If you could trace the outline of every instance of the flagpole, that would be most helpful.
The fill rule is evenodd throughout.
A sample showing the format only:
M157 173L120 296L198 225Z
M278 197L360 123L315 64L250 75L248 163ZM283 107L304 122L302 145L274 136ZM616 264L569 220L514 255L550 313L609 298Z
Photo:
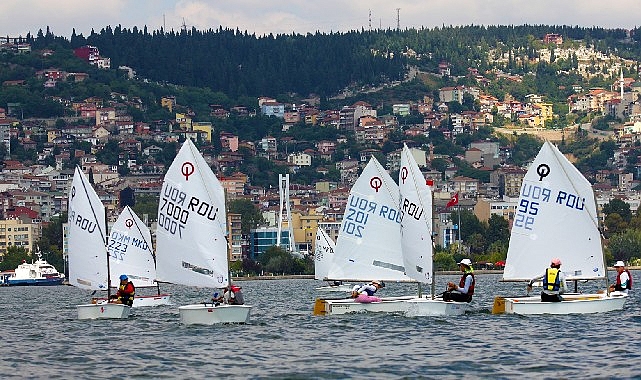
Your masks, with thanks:
M460 256L461 246L461 231L460 204L457 205L458 211L458 249L458 253Z

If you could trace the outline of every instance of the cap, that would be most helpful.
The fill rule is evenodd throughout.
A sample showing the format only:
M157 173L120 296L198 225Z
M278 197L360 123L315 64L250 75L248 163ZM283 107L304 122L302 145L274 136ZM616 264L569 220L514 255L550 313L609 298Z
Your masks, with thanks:
M123 274L119 277L120 281L127 280L128 280L128 276L124 274Z
M551 265L555 265L557 266L562 265L561 260L558 258L553 258L551 261Z
M235 285L231 285L231 288L232 292L238 292L241 288Z
M461 264L465 265L469 267L471 267L472 263L470 259L464 258L466 259L462 259L458 264L460 265Z
M620 260L618 261L614 264L614 267L625 267L625 265L623 261Z
M371 281L372 284L375 284L382 288L386 287L385 286L385 285L383 281L376 280Z

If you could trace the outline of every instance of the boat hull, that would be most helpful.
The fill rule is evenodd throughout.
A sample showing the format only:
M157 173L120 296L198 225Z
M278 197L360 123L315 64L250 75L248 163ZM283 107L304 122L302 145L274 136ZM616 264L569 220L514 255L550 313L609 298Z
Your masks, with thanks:
M407 306L406 316L410 317L429 316L463 315L469 308L469 303L463 302L444 301L441 299L424 298L416 298L407 301L408 307Z
M58 278L42 278L20 279L13 279L9 278L7 281L8 286L50 286L61 285L64 279L62 276Z
M172 296L169 294L162 294L158 295L134 296L133 308L144 307L151 307L171 304L170 300ZM107 298L95 298L96 303L101 304L107 303Z
M131 307L123 304L106 303L104 304L92 304L76 305L79 320L94 319L125 319L129 317L131 309Z
M351 298L341 299L324 299L318 298L315 303L314 308L314 315L339 315L351 313L366 312L383 312L387 313L402 312L406 312L408 307L407 301L417 297L411 296L404 296L402 297L393 297L381 298L381 302L360 303Z
M250 319L250 314L252 306L246 305L226 305L200 304L193 304L179 307L180 323L187 325L210 325L226 323L248 323Z
M539 296L510 298L504 298L505 314L533 315L548 314L562 315L569 314L586 314L622 310L626 299L628 295L619 295L613 296L605 294L581 294L563 295L564 301L560 302L542 302Z

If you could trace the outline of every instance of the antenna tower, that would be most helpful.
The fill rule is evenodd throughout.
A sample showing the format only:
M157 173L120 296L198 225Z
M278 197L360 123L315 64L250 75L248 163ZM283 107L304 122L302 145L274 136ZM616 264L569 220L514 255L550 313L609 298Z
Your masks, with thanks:
M400 30L400 9L402 8L396 8L397 14L397 30L401 31Z
M369 11L369 29L371 32L372 27L371 22L371 8Z

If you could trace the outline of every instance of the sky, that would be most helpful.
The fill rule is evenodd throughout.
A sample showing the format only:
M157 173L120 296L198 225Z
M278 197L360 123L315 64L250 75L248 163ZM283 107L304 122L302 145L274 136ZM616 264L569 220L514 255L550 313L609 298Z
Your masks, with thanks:
M179 30L183 24L200 30L215 29L219 27L237 29L258 35L327 32L341 32L373 28L429 28L454 25L563 25L630 29L641 25L641 1L635 0L386 0L173 0L0 0L0 36L17 37L49 28L55 35L69 38L74 28L77 34L89 35L92 29L98 32L105 26L130 28L147 26L149 32L163 27L167 30Z

